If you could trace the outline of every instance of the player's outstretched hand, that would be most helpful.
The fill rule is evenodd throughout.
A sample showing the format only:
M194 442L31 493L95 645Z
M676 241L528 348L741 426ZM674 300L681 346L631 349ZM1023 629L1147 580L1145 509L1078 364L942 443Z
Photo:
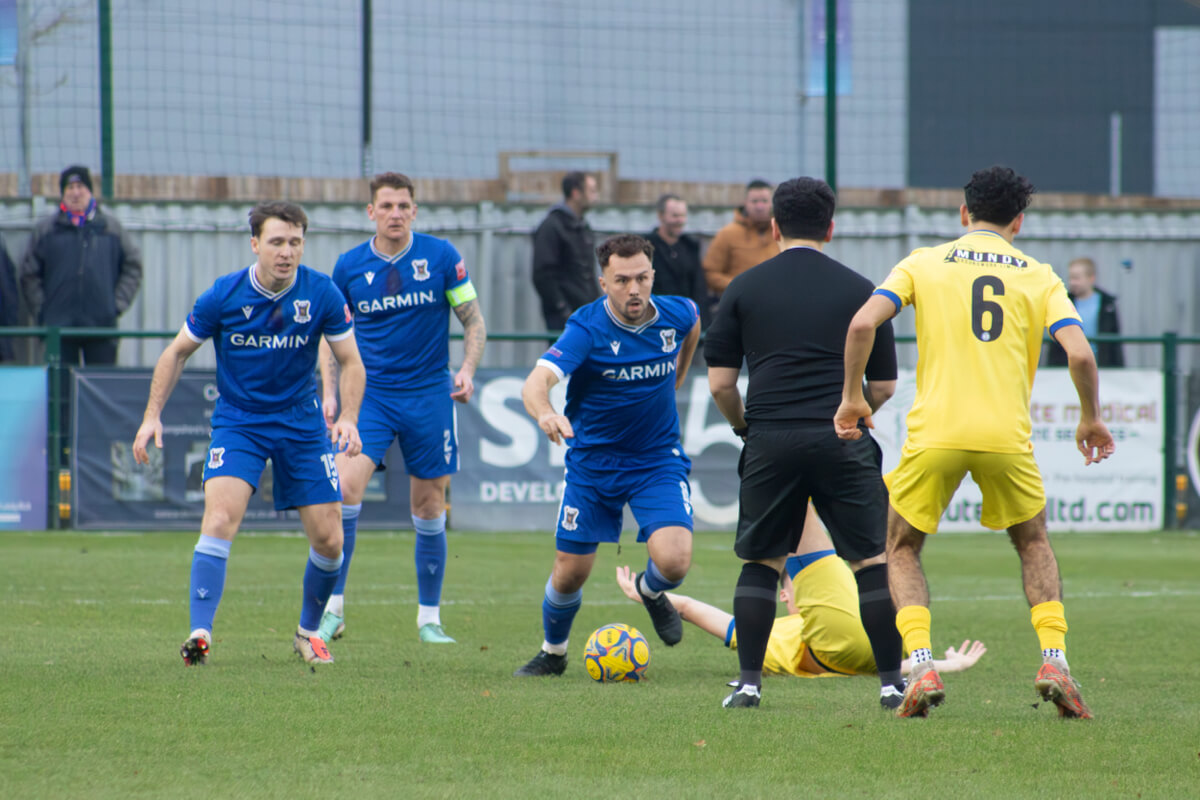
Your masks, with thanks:
M835 431L839 438L846 440L857 440L863 435L857 424L861 418L868 428L874 428L871 410L865 399L858 401L848 401L843 399L834 417Z
M333 425L330 433L336 452L343 452L351 458L361 453L362 445L359 433L355 424L350 422L338 419Z
M152 421L144 421L137 431L132 447L133 457L138 464L148 464L149 458L147 451L148 444L152 437L156 447L162 449L162 426L161 421L156 419Z
M1082 422L1078 425L1076 433L1077 447L1085 458L1085 466L1102 461L1112 455L1115 450L1115 442L1110 432L1102 421L1098 419L1088 423Z
M469 401L474 391L473 376L468 373L466 369L461 369L454 377L455 391L451 392L451 396L455 401L466 404Z
M635 586L635 576L629 566L618 566L616 569L616 580L623 593L630 599L640 604L643 603L642 599Z
M565 438L574 438L573 429L568 419L563 415L553 412L548 412L538 419L539 428L545 433L554 444L561 444Z
M986 647L979 641L965 640L958 649L951 647L946 650L944 666L939 666L938 669L946 672L961 671L973 666L986 651Z
M336 391L325 392L322 401L322 410L326 425L328 430L332 431L338 415L338 400Z

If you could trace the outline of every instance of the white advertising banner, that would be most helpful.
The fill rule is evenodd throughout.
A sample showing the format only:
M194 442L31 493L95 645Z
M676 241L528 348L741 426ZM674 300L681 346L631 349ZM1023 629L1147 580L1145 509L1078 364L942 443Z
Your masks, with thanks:
M1046 485L1048 522L1053 531L1153 530L1161 527L1163 518L1162 453L1162 378L1156 370L1106 370L1101 377L1102 414L1118 442L1115 458L1086 468L1073 440L1080 408L1066 369L1040 370L1032 398L1034 449ZM461 471L452 481L452 520L457 528L481 530L553 530L561 491L564 447L551 445L524 411L520 396L525 370L481 370L476 377L477 394L468 406L458 408ZM713 404L703 370L693 372L677 395L682 444L693 463L691 479L696 528L732 530L737 520L737 459L740 443ZM897 393L875 418L875 435L883 450L885 471L896 464L915 387L913 372L901 373ZM941 531L978 531L981 498L978 487L967 477L944 516ZM558 385L551 397L561 407L565 385Z
M1032 433L1035 457L1041 471L1047 495L1047 521L1051 531L1128 531L1161 529L1163 522L1163 466L1162 374L1154 370L1103 370L1101 376L1101 415L1116 440L1116 454L1104 462L1087 466L1073 439L1080 412L1077 396L1067 369L1043 369L1038 372L1031 398ZM896 466L906 429L905 420L915 394L915 373L901 370L896 393L875 418L875 435L884 453L884 472ZM981 492L968 475L943 516L939 531L979 531Z

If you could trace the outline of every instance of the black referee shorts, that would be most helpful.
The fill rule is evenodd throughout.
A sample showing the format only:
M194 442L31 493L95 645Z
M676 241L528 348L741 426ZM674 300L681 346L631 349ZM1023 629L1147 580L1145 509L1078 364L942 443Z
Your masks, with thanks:
M759 560L785 556L794 550L800 540L809 498L828 529L839 557L853 562L876 556L885 550L888 495L881 473L882 453L869 433L855 442L838 439L831 421L806 423L752 423L739 463L740 505L734 552L744 560Z

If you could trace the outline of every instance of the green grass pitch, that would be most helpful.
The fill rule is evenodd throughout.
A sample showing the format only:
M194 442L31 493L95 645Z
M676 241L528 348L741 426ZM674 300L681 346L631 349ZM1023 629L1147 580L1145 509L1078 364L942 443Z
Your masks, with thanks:
M738 662L718 641L689 626L679 647L659 643L642 609L624 599L611 577L616 564L644 565L645 546L602 547L572 638L569 672L560 679L513 679L510 672L534 654L541 641L540 600L554 549L550 535L451 533L443 620L458 646L421 646L416 637L412 534L362 533L359 537L347 600L347 637L332 645L337 664L312 670L290 653L306 545L300 536L242 534L235 543L209 665L185 669L177 653L187 628L186 589L194 534L0 533L0 798L117 797L622 797L873 798L898 797L1176 798L1200 796L1200 537L1193 533L1055 536L1065 583L1069 657L1095 721L1058 721L1052 707L1036 706L1032 682L1040 661L1019 579L1018 562L1004 535L942 535L929 542L924 556L933 595L933 636L936 650L978 637L990 650L972 671L945 676L948 701L927 720L898 720L879 710L874 680L768 678L758 712L719 708ZM648 633L653 658L643 684L594 685L582 667L582 648L590 631L607 622L628 622ZM685 592L728 609L738 568L728 534L699 534Z

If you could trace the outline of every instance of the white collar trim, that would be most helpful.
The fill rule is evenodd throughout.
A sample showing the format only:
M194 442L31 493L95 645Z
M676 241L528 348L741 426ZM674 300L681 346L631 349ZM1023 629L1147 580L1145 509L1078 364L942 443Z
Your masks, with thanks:
M648 304L654 309L654 314L649 320L637 326L631 325L622 321L611 308L609 303L609 299L605 297L603 306L610 320L620 328L633 333L640 333L658 321L660 315L656 305L651 297L647 299Z
M257 277L256 270L257 262L249 267L250 282L252 287L255 291L269 299L274 300L290 291L296 285L298 277L299 265L293 275L292 281L284 288L277 292L272 292L262 285Z

